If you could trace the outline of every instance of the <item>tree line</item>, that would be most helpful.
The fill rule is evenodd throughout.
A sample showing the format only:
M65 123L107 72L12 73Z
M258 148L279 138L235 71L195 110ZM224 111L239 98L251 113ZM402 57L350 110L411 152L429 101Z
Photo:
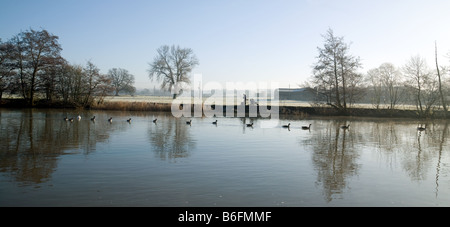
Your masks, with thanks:
M135 93L134 80L134 75L130 74L126 69L116 68L110 69L107 74L102 74L97 66L90 61L83 65L71 64L65 59L61 55L62 48L58 41L59 37L50 33L46 29L38 30L29 29L29 30L21 32L4 42L0 38L0 102L4 93L15 94L23 98L29 106L33 106L37 100L43 100L50 103L60 102L74 106L87 107L91 106L95 102L102 102L104 97L112 94L119 95L119 92Z
M449 69L438 64L437 44L435 44L435 66L430 67L420 55L412 56L406 64L398 67L390 63L385 63L364 73L358 71L363 67L360 58L350 53L350 45L344 41L344 37L336 36L331 28L322 36L324 40L324 47L317 47L318 55L313 66L312 74L309 86L315 90L317 103L324 103L344 113L348 113L353 104L368 96L374 108L395 110L401 104L415 104L418 115L423 116L431 116L436 109L441 109L447 114L450 91L450 79L446 77ZM0 102L4 93L19 95L32 107L37 100L43 100L50 103L59 102L75 106L88 107L94 104L102 102L105 96L123 93L135 94L134 76L125 69L119 68L112 68L105 74L101 73L98 67L90 61L83 65L71 64L61 56L62 48L58 41L59 37L52 34L44 29L40 30L29 30L21 32L4 42L0 38ZM161 88L172 92L174 98L181 94L184 86L190 83L189 75L199 62L192 49L165 45L157 49L157 54L149 65L148 73L149 79L161 82Z
M392 110L396 109L401 104L411 104L415 105L418 115L422 117L427 117L433 115L434 110L443 109L446 117L448 106L448 97L450 94L450 80L444 76L449 72L448 68L439 65L437 49L437 43L435 43L435 66L431 67L427 64L426 59L419 55L412 56L405 65L398 67L391 63L383 63L378 67L368 70L365 74L358 72L362 67L360 58L352 55L349 51L351 46L345 42L343 37L336 36L332 29L328 29L326 33L322 36L324 40L324 46L317 48L319 53L313 66L312 74L309 86L315 90L318 103L325 103L344 113L349 112L350 107L365 96L370 94L370 101L374 108L378 109L385 108Z

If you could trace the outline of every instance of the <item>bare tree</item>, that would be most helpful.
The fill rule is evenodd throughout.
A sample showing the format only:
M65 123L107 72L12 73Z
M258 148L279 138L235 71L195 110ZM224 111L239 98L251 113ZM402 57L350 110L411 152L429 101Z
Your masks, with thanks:
M385 89L385 93L389 102L388 104L390 109L394 109L400 100L401 96L400 91L401 93L401 86L400 88L401 80L401 76L402 78L400 71L391 63L383 63L379 68L381 79Z
M402 97L401 90L402 92L402 87L401 80L402 76L400 71L391 63L383 63L378 67L374 69L369 70L367 74L369 81L370 79L371 86L374 90L374 97L373 97L376 101L376 106L378 109L381 102L387 104L389 109L394 109L395 107L400 101Z
M62 49L58 41L58 36L53 35L45 30L38 31L31 29L29 31L21 32L10 40L11 43L14 47L11 57L14 60L15 70L19 80L22 94L24 98L28 100L29 104L32 105L35 93L38 87L42 81L41 76L45 70L52 66L61 59L60 53Z
M134 76L135 75L130 74L127 70L119 68L113 68L108 71L108 76L111 81L111 85L113 86L115 94L117 97L119 94L119 92L124 91L130 93L134 93L136 90L134 86L133 85L135 81Z
M93 94L94 94L97 101L97 104L103 103L104 99L104 97L114 91L114 87L111 84L111 80L108 76L103 74L99 74L97 80L97 85L95 89Z
M89 60L84 67L81 65L72 65L66 62L57 72L57 92L64 103L78 106L89 107L96 101L99 103L103 102L103 97L115 90L111 85L111 80L105 75L100 73L100 69Z
M353 87L357 82L361 80L361 75L356 72L361 66L359 57L355 57L349 54L349 45L344 42L344 37L336 37L330 28L324 36L323 34L324 42L324 47L322 48L318 47L319 55L317 61L313 67L313 82L318 88L322 88L321 94L328 94L330 101L328 104L340 110L347 111L347 102L352 102L354 95L353 93L354 89L347 90L351 87Z
M57 87L57 92L60 96L65 104L69 102L69 97L71 89L70 90L71 84L71 72L73 68L73 66L66 62L65 62L59 70L56 75L57 75L58 86Z
M85 76L86 84L85 90L86 90L84 95L83 106L88 106L92 104L93 103L97 88L103 84L104 82L105 84L104 76L100 74L100 69L90 61L88 61L83 69L83 72Z
M9 56L12 49L12 46L8 43L7 42L3 43L0 38L0 102L2 99L3 93L10 88L11 78L12 73L11 72L11 68L8 61L10 60Z
M92 62L88 61L85 67L78 65L72 65L59 55L62 49L58 43L58 37L51 34L45 30L38 31L32 30L19 33L3 44L0 39L0 99L4 90L8 89L12 93L18 91L29 104L33 106L34 94L39 92L45 95L47 101L50 102L62 100L65 104L87 107L93 103L95 98L100 98L99 103L106 94L111 92L111 80L104 75L100 74L99 70ZM136 89L131 85L134 83L134 76L130 75L126 70L119 70L123 75L119 78L121 83L126 84L116 89L122 90L133 91Z
M155 79L158 81L162 81L161 88L168 91L173 92L173 98L175 99L180 92L181 88L184 84L190 84L189 74L193 69L193 68L199 64L199 62L197 58L194 54L192 49L188 48L181 48L178 46L170 46L164 45L157 49L157 55L154 59L152 63L149 63L150 69L148 70L149 74L149 78L152 80Z
M348 97L345 99L349 101L348 102L349 107L350 107L363 97L366 93L366 89L363 88L363 75L359 73L349 73L347 79L347 84L345 96Z
M68 79L69 101L76 105L83 102L83 95L85 87L85 78L83 74L83 66L81 65L73 65L68 68L68 70L69 70L67 75Z
M39 83L37 88L36 91L40 92L45 94L46 100L50 102L54 101L57 97L59 95L57 91L58 89L58 73L60 73L65 64L67 64L66 60L62 58L55 58L53 59L49 59L48 65L42 69L39 73Z
M418 55L410 58L408 62L404 67L404 71L405 75L408 79L406 86L412 89L415 99L417 109L420 116L425 117L431 114L432 107L438 99L437 90L438 85L435 74L431 73L426 63L425 59Z
M373 68L375 69L370 69L367 73L367 78L369 86L372 90L373 94L371 97L371 101L373 106L377 109L381 108L380 107L383 96L383 86L382 81L380 76L380 72L379 68Z

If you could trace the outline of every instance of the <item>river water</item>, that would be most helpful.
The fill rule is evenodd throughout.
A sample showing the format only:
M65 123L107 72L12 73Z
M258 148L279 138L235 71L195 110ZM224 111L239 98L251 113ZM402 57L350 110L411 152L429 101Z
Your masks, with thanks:
M174 118L171 113L145 112L90 111L28 109L22 110L0 109L0 206L103 206L192 207L200 206L215 207L246 207L363 206L450 206L450 146L448 121L421 121L410 119L339 118L300 118L281 116L279 126L268 128L260 126L268 119L258 118L192 118L192 125L185 124L190 118ZM70 118L78 115L82 118L73 122L62 120L66 116ZM427 127L425 131L416 130L420 124ZM305 131L300 127L310 124L311 128ZM340 126L349 124L349 129L343 130ZM290 123L290 128L280 127ZM253 127L245 126L253 121ZM96 115L95 122L89 119ZM106 120L112 116L112 123ZM211 123L217 119L217 125Z

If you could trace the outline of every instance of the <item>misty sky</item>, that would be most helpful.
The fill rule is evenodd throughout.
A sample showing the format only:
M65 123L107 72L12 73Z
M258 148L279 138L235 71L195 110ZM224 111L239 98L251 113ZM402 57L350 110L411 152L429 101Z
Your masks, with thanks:
M105 73L112 68L123 68L135 75L137 88L153 88L155 83L151 83L147 73L148 65L156 55L156 49L163 45L175 45L192 48L201 64L192 71L203 76L203 81L230 82L241 82L276 81L283 87L297 87L311 77L311 67L315 62L318 54L317 47L324 45L322 36L330 27L336 35L344 37L345 42L351 43L350 53L360 57L363 65L362 74L386 62L390 62L397 66L403 66L410 57L418 54L426 58L430 67L434 67L434 43L437 41L440 60L442 65L450 65L450 59L445 57L450 51L450 0L379 0L375 1L353 0L193 0L164 0L159 1L139 0L0 0L0 38L5 41L22 31L30 29L45 29L58 37L63 50L61 55L72 64L84 65L89 59Z

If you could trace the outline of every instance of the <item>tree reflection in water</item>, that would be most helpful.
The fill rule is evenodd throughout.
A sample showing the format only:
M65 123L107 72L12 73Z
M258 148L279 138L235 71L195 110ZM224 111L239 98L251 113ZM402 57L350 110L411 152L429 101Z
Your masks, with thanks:
M108 139L111 132L118 130L124 130L124 127L119 124L112 126L106 124L94 123L91 120L70 122L66 121L62 119L69 114L75 115L75 112L68 112L57 110L45 110L25 109L20 111L14 110L2 110L0 118L0 171L11 177L16 181L25 185L32 184L37 184L48 181L57 167L57 163L59 156L75 152L82 152L87 155L95 150L97 143L102 142Z
M353 142L353 134L351 129L341 129L340 127L341 123L334 121L327 124L324 130L312 137L313 143L312 141L313 152L312 156L313 164L317 172L317 184L322 184L326 202L332 201L333 197L342 194L346 187L347 186L346 179L357 174L359 167L357 160L359 156L359 152L354 149Z
M148 123L153 125L148 127L148 133L150 142L153 146L152 145L152 149L160 159L165 160L174 161L178 158L184 158L189 156L191 150L195 148L196 143L191 137L189 132L190 126L186 124L184 119L180 118L176 118L169 116L161 116L156 123Z
M363 165L357 162L366 163L359 158L364 151L373 152L381 164L394 168L399 167L413 181L424 181L435 171L435 190L437 198L439 189L439 178L442 171L442 165L445 148L449 146L446 139L449 130L447 121L437 121L428 123L426 131L417 131L414 122L410 120L397 120L380 119L372 121L356 120L350 124L354 126L347 130L340 129L339 125L347 124L338 120L320 121L323 127L315 129L311 136L299 142L312 148L312 162L317 174L316 184L322 186L325 199L328 202L341 197L347 187L348 181L353 177L358 175Z
M221 159L209 152L202 153L207 156L196 155L192 160L204 161L209 159L221 163L238 164L254 176L253 168L282 176L288 178L286 185L276 185L273 189L295 188L302 183L302 199L320 189L316 196L333 205L342 205L331 200L344 200L349 198L350 203L359 205L365 202L351 200L375 193L384 196L390 200L394 200L404 192L404 184L411 186L410 190L420 195L422 200L429 202L429 194L435 193L438 202L448 201L448 182L450 158L447 151L450 146L447 138L449 129L447 121L427 121L425 132L416 131L417 124L416 120L382 119L316 119L308 119L308 123L312 123L313 127L310 131L304 131L298 126L305 124L299 120L288 119L295 126L289 131L276 129L262 129L258 118L231 119L226 123L220 118L218 126L213 126L210 120L193 119L193 126L186 125L187 118L176 119L170 114L158 114L158 123L152 123L156 115L143 114L142 119L134 115L132 125L126 122L130 113L112 112L96 112L96 122L90 121L91 113L83 113L81 121L67 122L62 119L67 116L76 117L78 113L72 110L1 110L0 112L0 172L2 179L19 186L31 186L40 187L47 182L52 182L52 174L59 168L58 163L63 154L89 155L97 151L105 151L106 155L92 156L95 161L110 161L109 146L122 145L116 150L127 151L114 156L113 160L122 163L124 157L133 168L125 168L133 174L136 159L155 156L158 163L166 166L165 160L169 162L175 162L207 147L217 144L208 140L209 132L219 133L211 137L221 142L221 146L227 147L233 143L243 145L250 141L255 151L262 146L273 148L278 152L251 152L253 156L243 156L246 152L228 152ZM366 199L371 204L386 204L377 197ZM299 166L297 162L290 162L292 154L306 165ZM280 141L287 143L286 150L276 150ZM131 143L137 149L130 158L128 147ZM301 182L292 181L300 170L307 173L298 178ZM256 184L250 191L260 192L260 185ZM143 169L160 167L144 163ZM234 155L247 158L241 160L229 159ZM106 121L111 116L118 120L111 124ZM273 165L271 169L261 166L259 162ZM144 179L154 171L142 171ZM303 149L297 152L298 142L295 138L299 139ZM254 128L245 127L250 122L256 123ZM294 196L290 195L286 198L296 197L299 191L293 190ZM344 130L340 126L349 124L351 128ZM221 177L229 178L226 171ZM306 186L303 182L316 182ZM411 195L406 195L401 199L409 199ZM289 163L284 166L275 165L274 163L282 164ZM235 140L245 136L241 142ZM143 156L139 151L143 151L147 155ZM149 125L140 125L143 121ZM103 141L106 149L100 145ZM266 159L271 157L280 160ZM212 163L210 168L217 167ZM105 176L111 177L108 171ZM243 162L253 164L248 166Z

